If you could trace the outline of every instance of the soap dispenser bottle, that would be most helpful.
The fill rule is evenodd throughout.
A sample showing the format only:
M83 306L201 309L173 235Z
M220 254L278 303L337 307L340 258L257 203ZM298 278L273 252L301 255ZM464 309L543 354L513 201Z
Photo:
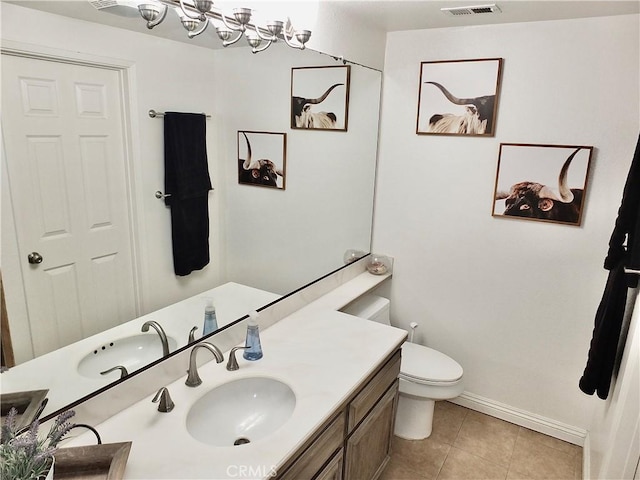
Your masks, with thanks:
M213 303L213 299L207 297L204 315L203 336L208 334L218 329L215 307Z
M257 321L258 314L255 310L249 313L249 318L247 321L247 329L245 345L247 347L244 351L243 356L244 359L252 361L258 360L263 357L263 353L259 335L259 329Z

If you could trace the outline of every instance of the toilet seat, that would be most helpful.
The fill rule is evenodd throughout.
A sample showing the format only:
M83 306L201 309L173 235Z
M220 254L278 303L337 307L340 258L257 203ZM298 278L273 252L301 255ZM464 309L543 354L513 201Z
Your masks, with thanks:
M455 360L440 352L422 345L406 342L402 346L401 372L398 377L414 383L425 385L440 385L442 386L453 385L459 382L463 375L463 369Z

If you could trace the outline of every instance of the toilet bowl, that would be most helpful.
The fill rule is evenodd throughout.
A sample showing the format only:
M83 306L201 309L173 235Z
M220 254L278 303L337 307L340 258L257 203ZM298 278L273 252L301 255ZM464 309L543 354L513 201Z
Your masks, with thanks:
M399 377L399 397L395 423L394 434L404 439L423 439L431 436L435 401L455 398L464 391L463 369L457 362L439 351L407 341L402 345L402 357ZM385 324L390 326L389 311L389 299L369 294L357 299L341 310L352 315Z

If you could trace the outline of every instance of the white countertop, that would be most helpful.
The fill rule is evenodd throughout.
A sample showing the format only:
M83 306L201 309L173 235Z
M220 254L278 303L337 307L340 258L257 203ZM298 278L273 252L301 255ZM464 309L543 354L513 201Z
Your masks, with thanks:
M176 349L186 345L190 328L197 326L196 339L202 335L205 302L205 298L213 298L216 309L218 326L222 327L269 303L281 298L280 295L231 282L222 285L102 332L16 366L0 375L2 393L7 393L43 389L49 389L47 396L48 402L42 416L47 415L90 393L119 379L119 373L115 372L103 378L87 378L78 373L77 366L86 355L102 345L133 335L152 335L160 341L158 334L152 328L146 333L141 333L141 325L147 321L154 320L160 324L168 337L175 339L177 343Z
M256 478L238 475L242 466L248 472L263 472L266 477L286 460L355 390L380 362L401 345L406 335L405 331L338 312L319 309L301 309L260 333L265 357L250 363L237 354L240 370L233 372L226 371L225 364L211 361L198 368L203 384L195 388L184 386L186 375L167 386L176 407L170 413L159 413L150 396L96 426L104 443L133 441L125 473L125 479L195 479ZM214 387L241 378L255 376L273 377L289 385L296 394L296 404L292 416L283 426L267 437L244 445L229 447L214 447L193 439L186 430L186 420L190 405ZM95 439L90 432L64 443L62 447L94 443ZM198 351L198 357L212 357L208 351Z

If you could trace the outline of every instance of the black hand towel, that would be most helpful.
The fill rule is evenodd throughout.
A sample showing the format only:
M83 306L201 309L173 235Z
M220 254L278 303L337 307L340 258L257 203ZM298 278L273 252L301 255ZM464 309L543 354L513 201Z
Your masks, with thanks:
M586 366L578 387L585 393L591 395L596 392L602 400L608 397L618 349L623 347L620 339L624 317L628 287L636 287L638 283L638 274L624 274L624 268L640 269L640 136L639 138L626 182L621 203L613 232L610 239L608 253L604 263L605 269L610 270L605 289L595 317L595 323Z
M165 203L171 207L173 261L175 274L181 276L187 275L193 271L203 269L210 261L208 237L209 233L208 192L211 188L206 151L206 116L201 114L166 112L164 118L165 170Z

